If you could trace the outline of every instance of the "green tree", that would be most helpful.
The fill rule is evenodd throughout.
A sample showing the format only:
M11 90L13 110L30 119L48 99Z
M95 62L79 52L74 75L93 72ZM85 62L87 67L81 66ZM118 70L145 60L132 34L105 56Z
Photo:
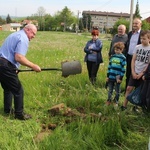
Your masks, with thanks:
M70 30L70 26L72 26L72 25L77 23L78 20L73 13L74 12L72 12L66 7L61 11L56 12L52 17L50 14L46 14L46 10L42 7L39 7L37 13L36 13L33 15L29 17L26 18L29 20L37 20L38 22L38 28L40 31L57 30L55 31L59 30L63 31Z
M0 25L2 25L6 23L7 22L3 19L2 18L1 16L0 18Z
M39 25L39 29L40 31L44 31L45 29L45 22L44 17L46 13L46 9L45 11L44 7L39 7L37 11L38 21Z
M134 18L142 18L140 14L140 12L138 0L137 0L136 9L135 8Z
M89 14L83 14L83 16L82 20L83 26L86 31L89 31L91 28L91 15Z
M145 20L143 20L142 23L142 29L145 30L150 30L150 23L149 23Z
M81 15L84 16L82 18L83 28L86 29L87 29L87 15L85 14Z
M71 10L67 8L67 6L65 6L65 7L60 13L60 19L62 24L63 22L63 31L67 31L65 30L67 29L71 26L70 25L77 22L77 19L74 15L72 11L71 13Z
M82 18L79 18L79 30L83 31L84 28Z
M46 14L44 17L45 21L45 30L47 31L52 30L53 24L53 18L50 14Z
M32 15L25 18L28 20L38 20L38 18L39 18L37 14L32 14Z
M56 31L60 29L61 25L61 21L60 12L57 12L53 17L53 30L57 30Z
M6 18L6 23L8 24L12 22L11 17L10 18L9 13Z

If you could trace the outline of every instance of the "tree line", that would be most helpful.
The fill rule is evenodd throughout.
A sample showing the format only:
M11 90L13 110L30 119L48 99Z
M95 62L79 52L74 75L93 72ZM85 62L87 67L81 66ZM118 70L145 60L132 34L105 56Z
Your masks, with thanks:
M79 12L77 16L69 9L68 9L66 5L62 11L60 11L56 12L53 16L49 14L47 14L45 9L43 8L45 7L39 7L37 11L37 13L33 14L32 15L25 18L15 19L11 19L11 18L8 13L8 15L5 20L0 17L0 25L8 23L17 22L23 22L24 19L31 20L37 20L38 24L38 30L41 31L64 31L62 32L69 31L73 32L84 31L90 31L92 28L93 23L92 23L90 15L83 15L82 18L79 18ZM126 20L122 18L115 23L113 29L105 29L107 33L109 33L113 34L117 33L117 27L119 24L123 24L126 25L127 29L127 33L129 29L129 21ZM139 7L140 6L136 5L136 9L134 14L134 18L135 17L141 18L140 14ZM150 29L150 24L145 21L142 21L143 26L141 27L144 29Z

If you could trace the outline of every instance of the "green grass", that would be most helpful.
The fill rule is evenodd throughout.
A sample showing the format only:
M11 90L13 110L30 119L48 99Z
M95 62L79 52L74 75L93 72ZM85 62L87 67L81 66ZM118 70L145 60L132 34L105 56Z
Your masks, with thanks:
M147 150L148 141L150 134L150 116L142 113L135 113L131 110L133 105L129 104L127 112L121 112L120 109L114 109L113 106L107 107L104 104L107 98L107 90L104 88L106 75L106 71L108 63L108 53L110 42L108 39L108 35L101 35L103 43L103 54L104 62L100 67L98 74L97 84L93 87L88 80L86 65L83 60L85 55L83 49L87 41L91 38L89 33L79 35L71 33L55 32L38 32L36 38L30 42L29 50L27 54L27 58L38 64L43 68L61 68L61 62L66 61L79 60L82 65L82 74L80 74L63 78L60 71L44 71L40 73L30 72L20 72L19 77L23 85L25 94L24 99L25 112L30 113L33 117L33 119L26 121L15 120L12 116L6 116L3 112L3 91L0 87L0 99L1 97L0 105L0 150L73 150ZM65 117L61 115L55 116L50 116L48 112L49 108L59 103L63 103L73 109L80 107L84 108L87 115L84 119L80 117ZM51 123L58 124L54 131L46 130L47 136L41 140L37 141L37 136L39 136L42 131L42 124L47 125ZM11 32L0 32L0 46L4 40ZM99 112L103 113L101 119L96 118L96 119L90 117L90 113L98 114ZM120 99L120 106L124 99L124 94L122 91ZM125 85L123 81L121 88L123 92ZM21 69L25 69L27 68L21 65ZM72 122L70 123L66 123L66 119Z

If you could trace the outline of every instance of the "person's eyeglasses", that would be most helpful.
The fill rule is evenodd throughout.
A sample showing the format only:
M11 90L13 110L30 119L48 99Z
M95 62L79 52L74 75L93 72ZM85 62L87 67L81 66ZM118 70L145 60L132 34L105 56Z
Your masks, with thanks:
M32 31L34 30L31 29L30 30L35 37L36 33Z

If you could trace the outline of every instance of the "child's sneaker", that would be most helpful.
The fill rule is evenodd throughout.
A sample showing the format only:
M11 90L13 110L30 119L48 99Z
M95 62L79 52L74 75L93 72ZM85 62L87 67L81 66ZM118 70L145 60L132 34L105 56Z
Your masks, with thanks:
M133 109L131 109L135 112L139 112L138 106L133 106Z
M107 100L106 104L108 107L111 103L112 102Z
M121 110L123 111L127 109L127 107L123 106L121 106Z

